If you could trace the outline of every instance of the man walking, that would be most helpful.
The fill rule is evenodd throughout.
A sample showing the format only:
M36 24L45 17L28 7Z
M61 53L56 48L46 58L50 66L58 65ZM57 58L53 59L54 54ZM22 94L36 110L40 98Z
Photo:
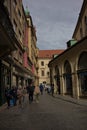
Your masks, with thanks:
M54 98L54 84L51 84L51 89L52 95Z
M35 86L31 83L27 88L29 96L29 103L32 103L33 101L33 97Z
M42 84L42 82L39 87L40 88L41 96L43 94L43 90L44 88Z

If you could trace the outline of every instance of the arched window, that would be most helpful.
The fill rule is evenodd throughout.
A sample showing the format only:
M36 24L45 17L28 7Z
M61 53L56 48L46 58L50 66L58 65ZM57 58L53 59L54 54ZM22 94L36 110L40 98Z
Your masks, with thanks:
M79 70L83 69L87 69L87 52L83 52L80 56L78 63L78 68Z
M65 73L71 74L69 73L71 73L71 67L69 61L66 60L64 65L64 69Z
M59 75L59 70L57 64L55 67L55 71L56 75Z
M82 52L79 58L78 65L78 73L80 85L79 88L80 86L80 97L83 96L87 96L87 52Z

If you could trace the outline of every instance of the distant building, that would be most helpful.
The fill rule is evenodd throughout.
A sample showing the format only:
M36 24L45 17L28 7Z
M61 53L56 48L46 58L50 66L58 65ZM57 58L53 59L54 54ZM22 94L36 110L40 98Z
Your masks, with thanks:
M39 67L38 72L39 80L39 84L42 83L46 84L50 84L50 71L48 67L48 65L49 61L50 61L57 55L58 55L64 51L65 50L39 50L38 61Z

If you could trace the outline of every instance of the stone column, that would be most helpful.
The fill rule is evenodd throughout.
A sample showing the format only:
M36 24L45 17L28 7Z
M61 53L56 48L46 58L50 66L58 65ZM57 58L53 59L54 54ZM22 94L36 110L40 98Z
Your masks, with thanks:
M74 73L73 73L72 77L72 81L73 93L73 97L79 99L79 87L78 76L76 72Z
M63 75L64 72L63 72L62 68L58 68L60 69L60 91L61 95L64 95L65 91L65 83Z

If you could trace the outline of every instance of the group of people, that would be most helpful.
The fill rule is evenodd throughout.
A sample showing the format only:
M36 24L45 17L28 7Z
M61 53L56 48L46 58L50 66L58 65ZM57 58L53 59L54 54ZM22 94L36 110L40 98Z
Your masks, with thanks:
M12 86L12 88L11 88L7 86L5 89L5 95L8 107L9 109L11 105L12 106L16 106L17 104L17 99L19 103L19 106L23 107L22 106L22 102L24 102L25 96L26 92L27 94L26 87L22 87L20 84L18 88L16 86Z
M54 95L54 84L49 85L45 86L45 92L46 90L48 94L52 94L53 97Z
M41 94L42 96L43 92L43 88L44 89L42 84L39 85L41 86L35 86L33 82L31 83L27 86L26 87L22 87L20 83L18 87L14 86L11 87L13 88L7 87L5 89L5 95L8 107L9 109L11 105L12 106L16 106L18 101L18 105L21 107L23 107L23 106L25 99L25 95L27 94L29 98L29 103L32 103L33 102L33 98L35 95L35 100L38 104L39 100L39 95Z
M41 83L39 86L35 86L33 82L31 82L27 87L23 87L22 88L21 83L18 87L12 86L12 88L6 87L5 90L5 94L8 106L8 108L11 106L16 106L17 104L17 100L20 107L23 107L23 104L25 100L25 95L28 94L29 101L30 105L32 103L34 99L33 99L35 96L35 100L38 104L39 100L39 98L40 94L43 95L44 87L45 86ZM47 93L51 93L53 97L54 95L54 84L50 84L52 85L48 88L48 86L46 89Z
M42 84L39 85L41 86L34 86L34 84L32 82L31 84L27 86L27 91L29 95L29 103L32 103L33 101L33 96L35 96L35 100L38 104L39 100L39 95L41 94L42 95L43 94L43 90L44 88Z
M7 86L5 89L5 95L7 102L8 108L13 104L11 104L13 100L14 104L13 103L14 107L16 105L17 97L17 88L14 86L13 85L11 89Z
M52 94L53 98L54 96L54 92L55 94L59 93L60 95L60 87L57 86L56 88L53 83L50 85L46 85L45 88L45 92L46 90L48 94Z

